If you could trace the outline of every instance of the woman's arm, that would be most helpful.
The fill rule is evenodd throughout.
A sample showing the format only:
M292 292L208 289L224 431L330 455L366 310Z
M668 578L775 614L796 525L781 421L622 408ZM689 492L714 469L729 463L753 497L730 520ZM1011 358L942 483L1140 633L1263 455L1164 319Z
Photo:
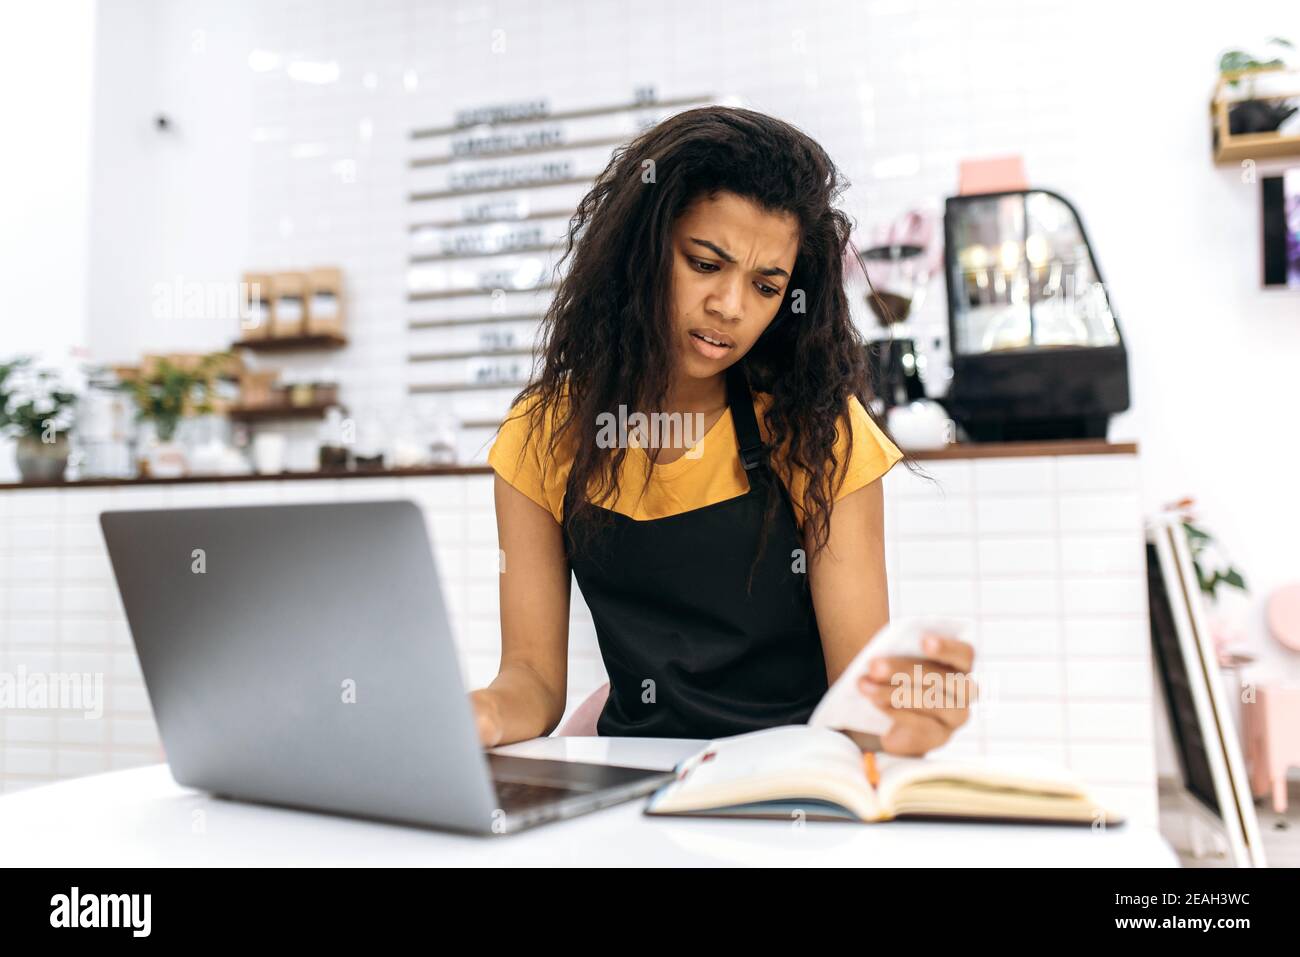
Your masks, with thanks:
M889 619L888 597L883 538L883 487L880 479L833 503L828 545L809 561L810 584L830 683L835 681L862 648ZM945 682L941 687L958 693L945 695L939 707L922 707L926 697L912 687L913 666L920 663L924 677L958 674L966 681L973 662L973 648L964 642L931 635L925 644L929 659L884 658L876 661L870 676L860 683L861 690L895 720L881 741L885 751L901 754L922 754L943 744L969 717L969 706L974 700L973 683L966 683L967 694L961 692L961 682ZM907 706L895 707L901 699Z
M500 580L501 660L498 674L488 687L471 693L482 743L488 747L547 735L558 725L566 705L570 574L560 526L552 514L497 476L494 491L499 544L503 558Z
M867 642L890 618L884 551L883 482L878 480L834 502L831 513L830 535L826 547L809 559L808 572L829 682L833 683Z

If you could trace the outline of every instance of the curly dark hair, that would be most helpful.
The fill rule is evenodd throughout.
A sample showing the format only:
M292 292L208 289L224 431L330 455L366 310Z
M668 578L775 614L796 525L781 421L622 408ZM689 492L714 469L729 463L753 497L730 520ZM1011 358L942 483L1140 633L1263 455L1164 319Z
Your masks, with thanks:
M753 388L772 395L764 423L770 431L771 465L787 486L796 469L807 475L803 536L812 552L824 547L829 536L831 504L849 463L833 457L838 422L844 422L849 396L856 396L871 415L866 343L852 322L844 285L844 260L853 223L834 203L848 185L820 145L791 124L749 109L709 106L677 113L618 148L570 220L566 246L556 268L572 260L543 319L537 369L515 403L531 400L529 444L536 430L548 424L552 443L540 454L573 456L566 492L574 528L593 520L597 504L614 495L627 449L597 447L598 415L618 407L648 411L662 408L671 374L670 315L673 223L697 198L730 191L769 212L793 214L799 226L799 248L787 291L802 290L804 311L795 312L788 293L770 325L742 360ZM769 495L765 532L777 502ZM646 169L654 170L653 184L642 178Z

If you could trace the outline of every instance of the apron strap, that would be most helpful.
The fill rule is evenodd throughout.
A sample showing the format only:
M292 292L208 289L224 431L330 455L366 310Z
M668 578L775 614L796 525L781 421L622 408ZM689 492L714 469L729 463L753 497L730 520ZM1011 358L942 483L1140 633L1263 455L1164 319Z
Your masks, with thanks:
M738 441L740 458L745 471L753 470L763 463L766 449L762 442L753 406L752 395L744 368L740 363L734 363L726 372L727 397Z

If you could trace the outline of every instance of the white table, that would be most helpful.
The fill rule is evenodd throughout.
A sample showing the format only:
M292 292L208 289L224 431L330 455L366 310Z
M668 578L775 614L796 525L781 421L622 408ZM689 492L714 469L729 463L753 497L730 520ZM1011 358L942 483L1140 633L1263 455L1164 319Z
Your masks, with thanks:
M575 865L691 866L698 865L854 866L971 865L1100 867L1177 866L1177 857L1155 830L1128 825L1098 833L1085 828L902 822L866 826L836 822L792 822L648 818L641 813L644 799L508 836L467 836L223 800L175 784L165 764L74 779L0 797L0 840L5 866L320 866L351 865L442 866ZM677 739L552 737L500 748L501 753L669 769L701 743Z

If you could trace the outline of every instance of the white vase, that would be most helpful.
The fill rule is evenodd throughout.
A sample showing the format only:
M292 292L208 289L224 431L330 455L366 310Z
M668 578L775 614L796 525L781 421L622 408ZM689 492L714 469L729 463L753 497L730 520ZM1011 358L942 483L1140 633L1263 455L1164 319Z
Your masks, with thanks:
M148 447L147 458L149 477L163 479L181 478L187 474L188 465L184 447L173 441L155 442Z
M23 482L58 482L63 480L68 461L70 448L66 433L59 433L54 442L44 443L41 439L25 435L19 438L16 443L16 462Z

